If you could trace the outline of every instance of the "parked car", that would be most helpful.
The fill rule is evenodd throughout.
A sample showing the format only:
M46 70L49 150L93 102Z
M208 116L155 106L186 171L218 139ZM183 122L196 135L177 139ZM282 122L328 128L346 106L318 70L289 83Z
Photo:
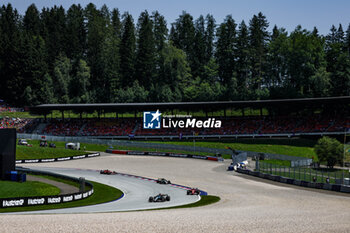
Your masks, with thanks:
M45 139L41 139L40 142L39 146L42 147L47 147L48 145L47 140Z
M80 142L76 143L68 142L70 143L66 143L65 146L66 149L79 150L80 150L80 143L78 143Z
M19 139L18 141L18 145L23 145L27 146L28 144L27 140L25 139Z

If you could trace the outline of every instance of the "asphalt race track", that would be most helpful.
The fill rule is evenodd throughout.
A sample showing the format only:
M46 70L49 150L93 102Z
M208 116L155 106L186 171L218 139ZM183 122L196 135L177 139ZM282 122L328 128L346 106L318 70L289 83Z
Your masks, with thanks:
M108 169L123 173L153 178L163 177L170 180L174 183L192 187L197 187L208 192L209 195L220 196L221 201L204 207L141 211L79 214L48 214L0 215L1 232L117 232L273 232L350 232L350 195L341 194L334 192L316 190L281 184L226 171L230 161L222 163L192 159L136 156L114 155L103 154L103 156L94 158L54 163L24 165L35 169L42 167L50 167L59 169L74 168L99 170ZM109 180L113 177L102 176ZM103 177L97 174L98 178ZM148 204L146 199L144 204Z
M104 204L81 207L48 210L17 213L13 214L38 214L43 213L47 214L60 213L89 213L108 212L125 211L140 210L160 208L189 204L200 200L200 197L196 195L186 195L186 190L172 185L161 185L152 180L147 180L119 174L111 175L106 175L100 174L98 170L93 170L65 168L51 168L39 167L38 170L47 171L70 176L79 178L80 177L85 177L85 179L105 184L119 189L123 191L124 197L118 200ZM171 199L170 201L153 203L148 202L148 197L156 195L160 193L170 195Z

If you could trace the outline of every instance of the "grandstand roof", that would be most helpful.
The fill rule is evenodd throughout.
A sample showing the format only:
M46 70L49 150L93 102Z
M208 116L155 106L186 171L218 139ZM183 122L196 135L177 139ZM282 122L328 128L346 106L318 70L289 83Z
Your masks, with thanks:
M43 114L47 114L54 110L64 111L69 110L77 112L92 112L96 110L100 111L102 110L106 112L120 112L153 111L158 109L161 110L169 110L176 109L188 111L202 110L207 111L224 110L222 109L231 108L240 109L249 107L252 108L275 107L302 108L310 106L323 106L325 105L334 107L348 105L350 104L350 96L341 96L339 97L307 98L297 99L288 99L266 100L240 101L231 101L209 102L180 102L158 103L104 103L82 104L46 104L34 106L29 108L32 113Z

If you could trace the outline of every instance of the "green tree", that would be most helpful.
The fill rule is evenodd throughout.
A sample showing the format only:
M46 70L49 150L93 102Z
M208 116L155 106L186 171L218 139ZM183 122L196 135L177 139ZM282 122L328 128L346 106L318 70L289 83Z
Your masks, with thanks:
M110 97L109 78L106 74L105 67L104 50L105 43L110 32L109 31L111 27L110 18L110 14L108 9L104 4L101 9L102 10L97 10L95 6L91 3L86 6L85 13L88 20L87 27L88 32L87 37L87 60L88 65L91 69L90 85L91 89L91 97L90 97L93 102L110 102ZM103 92L100 90L104 90Z
M236 53L236 68L235 68L237 75L237 85L239 92L239 98L245 100L243 99L248 99L249 93L248 85L248 81L250 76L251 71L250 73L249 51L249 37L248 28L244 21L242 21L239 26L237 38Z
M124 13L123 16L123 20L122 37L120 45L120 65L121 81L122 87L130 87L133 82L132 81L134 76L135 68L135 59L136 53L135 55L136 44L135 27L134 25L132 16L128 13Z
M154 12L153 11L152 17L154 25L154 32L155 46L156 50L155 55L156 71L154 79L155 83L163 82L163 77L165 76L165 72L163 64L164 64L164 58L161 53L164 48L168 34L167 24L164 18L164 16L160 15L158 11ZM156 99L160 99L157 97L153 98ZM162 99L164 98L159 98Z
M276 89L277 88L283 88L284 83L288 76L288 62L287 64L288 56L288 37L287 33L284 28L277 28L277 26L274 26L273 31L270 42L268 46L267 64L268 68L266 72L267 74L265 82L267 87Z
M318 35L301 28L299 25L291 34L289 38L288 51L288 72L289 76L288 85L294 88L296 92L299 97L308 97L312 96L313 89L312 85L311 78L316 72L317 70L326 65L325 59L324 46L324 40Z
M89 83L90 77L90 68L84 60L79 60L76 75L71 78L69 90L70 94L70 99L71 99L73 103L89 103L90 101L89 85L91 84Z
M214 43L216 27L216 22L213 16L208 14L206 17L206 22L205 41L205 46L206 50L205 55L205 60L207 64L212 58L213 58L214 54L215 43Z
M320 162L327 162L327 166L331 168L333 168L337 163L340 164L342 163L343 155L343 147L341 143L337 140L333 138L325 137L320 138L317 143L314 148L314 149L318 157Z
M30 33L23 35L24 43L23 54L24 52L22 67L22 74L25 78L23 82L24 87L29 86L31 87L31 102L24 102L25 104L30 105L36 105L53 101L53 89L52 82L48 69L46 52L45 47L45 43L41 36L35 36ZM47 90L43 90L44 86Z
M143 11L138 20L138 37L136 63L136 72L135 76L139 82L140 86L146 86L150 84L153 80L155 75L156 67L156 53L155 40L153 30L153 22L150 16L147 11Z
M214 58L211 58L208 63L204 66L204 73L203 80L207 81L209 83L213 84L219 81L219 76L218 71L219 67Z
M191 81L190 85L186 86L184 90L184 100L187 101L215 101L219 99L219 98L222 94L223 90L221 85L217 82L213 84L206 82L201 81L199 77L197 77L197 78Z
M249 25L249 34L250 56L251 76L251 80L249 80L250 85L253 90L260 89L263 83L266 72L266 64L267 46L267 42L269 38L269 34L267 30L269 24L267 21L265 16L259 11L258 15L254 15L252 19L250 20Z
M330 87L330 73L326 71L325 67L320 67L316 72L311 78L311 82L313 87L313 96L316 97L322 97L327 96L329 95Z
M65 50L66 54L70 59L77 60L81 59L84 55L86 48L86 38L87 34L85 25L84 20L85 20L84 15L84 10L79 4L77 5L73 4L67 11L66 40Z
M164 16L160 15L158 11L154 11L156 12L153 12L152 17L154 25L154 35L156 51L159 53L163 48L167 38L168 33L167 24L165 19Z
M335 70L331 75L331 83L332 95L335 96L346 96L350 95L350 56L346 53L340 53L337 58L335 65Z
M22 57L25 55L23 49L23 39L22 34L20 30L20 17L17 11L13 9L11 4L6 5L8 6L3 5L0 11L0 32L1 30L0 39L0 43L1 47L0 54L0 98L6 100L7 103L18 105L23 105L23 93L25 87L23 83L24 82L24 78L22 74L23 68L23 61Z
M345 42L345 50L348 54L350 57L350 22L346 31L345 38L344 44Z
M124 89L119 89L118 93L117 91L116 102L121 103L142 102L146 102L148 95L149 92L143 87L139 85L138 81L136 80L131 87L128 87Z
M70 77L71 69L71 65L69 60L66 56L60 55L57 59L55 63L55 67L53 73L54 92L57 102L63 104L68 103L70 102L69 95L69 85L71 82L71 75Z
M170 43L166 43L161 53L161 56L164 57L163 66L165 71L165 75L162 84L166 84L173 88L172 90L176 90L177 88L181 90L189 84L191 77L190 68L186 59L186 54L181 50L175 47Z
M193 51L193 59L192 63L193 65L191 70L194 77L198 77L203 78L204 74L204 67L206 64L206 50L205 25L205 21L203 16L201 15L195 22L195 33Z
M112 11L112 18L111 16L113 31L113 35L119 39L119 40L121 39L121 35L122 25L120 18L120 13L118 9L116 8L115 7Z
M331 86L331 92L333 96L349 95L350 91L349 92L350 84L350 56L346 48L346 41L343 30L340 24L338 30L336 28L333 24L330 31L326 38L326 46L325 50L326 52L327 70L330 74Z
M41 14L42 24L42 33L41 35L45 42L46 47L48 56L47 59L48 65L50 70L53 71L54 65L56 59L61 53L65 51L66 41L66 16L64 8L61 6L59 7L55 6L50 9L43 9Z
M30 33L34 35L39 35L41 27L40 17L39 12L36 7L35 4L31 4L27 9L23 18L23 26L27 33Z
M196 68L195 59L195 52L194 48L195 42L195 29L192 16L184 11L182 13L176 21L176 22L172 24L172 28L170 32L170 39L175 47L182 50L186 53L187 57L187 61L191 69L191 73L193 77L192 69L193 70L197 69Z
M225 18L224 22L220 25L217 31L216 53L215 55L217 63L220 69L218 70L221 83L226 86L232 86L232 83L236 83L235 76L236 78L235 69L235 57L236 35L236 24L231 15L230 15Z
M100 62L99 69L100 67L100 81L99 88L103 88L104 92L98 91L100 92L96 96L99 102L113 102L115 99L117 89L120 88L121 83L120 64L120 32L116 25L118 20L117 18L116 8L112 13L112 23L106 23L105 33L104 40L101 45L101 50L99 54L100 57L98 59ZM108 21L106 18L106 22Z

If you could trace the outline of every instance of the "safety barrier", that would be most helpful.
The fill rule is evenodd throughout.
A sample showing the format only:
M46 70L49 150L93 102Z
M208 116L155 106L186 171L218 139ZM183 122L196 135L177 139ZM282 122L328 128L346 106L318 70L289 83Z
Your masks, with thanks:
M54 158L35 159L28 159L20 160L16 160L16 164L27 163L38 163L53 162L57 162L71 160L81 159L94 157L99 156L100 156L100 153L89 153L89 154L73 156L64 157Z
M300 180L288 178L286 177L269 174L256 171L252 171L247 169L237 168L237 172L240 173L253 176L278 182L283 183L290 184L298 186L306 187L310 188L321 189L340 192L346 193L350 193L350 186L343 185L337 184L319 183Z
M85 185L90 187L89 191L78 192L70 194L60 195L43 196L27 197L5 198L0 198L0 208L17 207L31 206L44 205L64 203L80 200L84 199L90 196L94 193L93 184L85 180ZM71 180L76 182L80 182L78 178L76 178L54 173L35 170L20 168L17 167L16 170L23 172L39 175L47 175L52 176L63 179Z
M107 153L118 154L129 155L133 155L152 156L173 157L190 158L207 160L214 161L223 161L223 159L222 157L204 156L189 154L182 154L166 152L156 152L138 151L118 150L107 149L106 152Z

